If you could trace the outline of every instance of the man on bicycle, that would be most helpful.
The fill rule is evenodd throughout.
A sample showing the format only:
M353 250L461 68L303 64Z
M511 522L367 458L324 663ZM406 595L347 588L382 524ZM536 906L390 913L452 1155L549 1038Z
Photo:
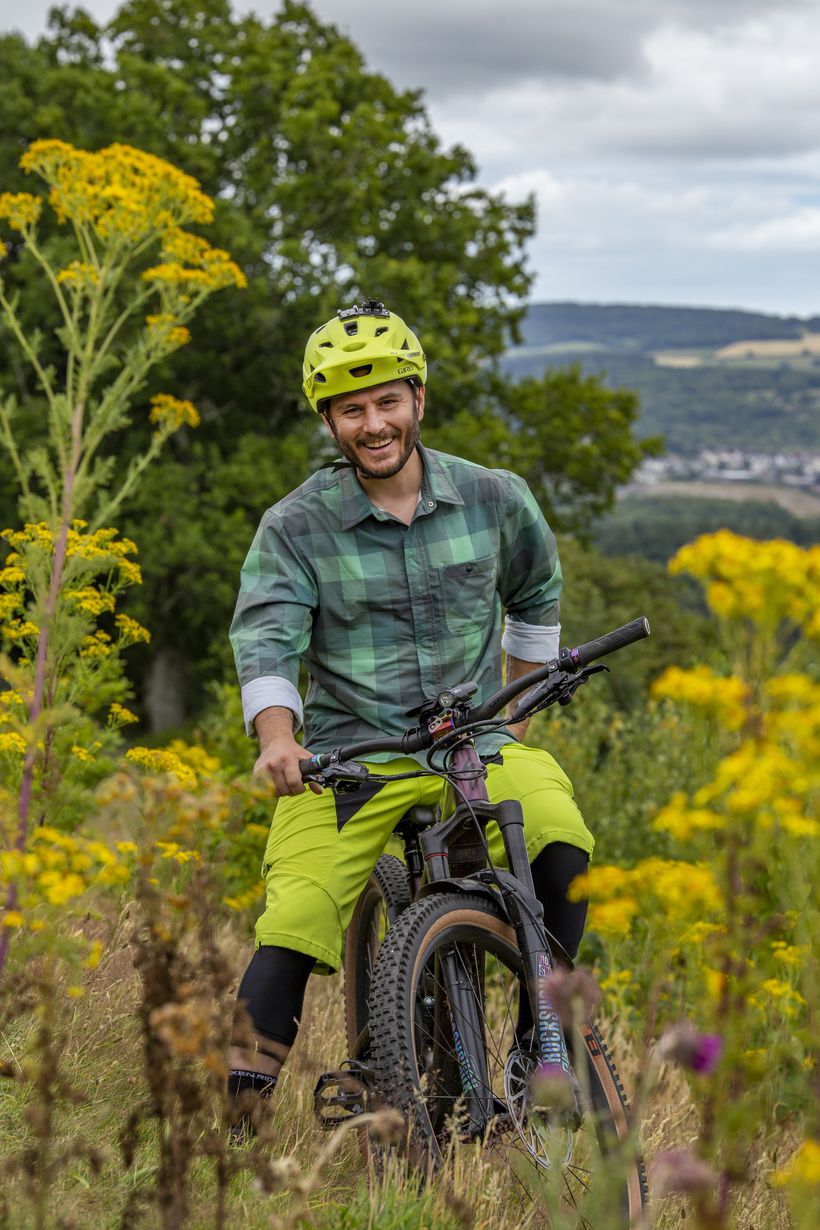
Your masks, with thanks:
M401 319L374 300L339 312L308 338L304 362L304 392L334 438L343 459L319 470L265 513L245 562L231 632L248 732L257 732L260 750L254 772L271 776L279 798L264 857L267 906L256 924L256 949L237 992L251 1019L255 1038L231 1049L230 1093L269 1095L296 1036L309 974L339 969L344 934L357 900L396 823L410 806L436 804L444 786L435 776L366 785L350 795L304 788L300 765L307 756L357 741L401 734L410 723L408 712L445 687L471 679L479 683L475 704L501 686L503 648L509 680L557 656L561 573L554 537L522 478L422 447L418 428L424 416L427 367L421 343ZM566 898L569 882L585 871L594 842L573 800L571 783L548 752L521 744L522 727L478 736L490 800L520 800L534 881L547 928L573 957L581 940L587 907ZM418 764L388 755L368 757L381 774L398 774ZM494 822L486 830L493 862L504 863L502 839ZM309 680L304 706L297 686L303 666Z

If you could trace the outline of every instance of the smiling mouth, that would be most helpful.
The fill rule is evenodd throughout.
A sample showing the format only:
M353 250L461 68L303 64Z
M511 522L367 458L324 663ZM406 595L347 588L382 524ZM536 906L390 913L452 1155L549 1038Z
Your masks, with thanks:
M363 447L371 452L378 452L386 450L394 442L397 437L393 437L388 440L375 444L364 444Z

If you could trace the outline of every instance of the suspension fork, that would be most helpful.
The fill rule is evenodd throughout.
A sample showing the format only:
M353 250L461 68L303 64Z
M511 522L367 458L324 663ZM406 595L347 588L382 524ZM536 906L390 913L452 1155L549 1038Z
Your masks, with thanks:
M481 1006L484 986L483 970L479 970L475 947L452 944L438 954L447 993L447 1006L453 1046L458 1067L467 1119L465 1134L472 1140L483 1134L494 1112L494 1097L488 1081L488 1068Z
M500 877L503 896L508 914L515 930L525 969L525 982L520 992L528 992L533 1012L535 1035L540 1063L545 1066L558 1067L569 1077L571 1069L563 1028L549 995L549 979L553 972L553 963L543 926L543 906L536 898L524 833L523 811L519 802L508 800L497 805L495 817L501 831L511 875Z

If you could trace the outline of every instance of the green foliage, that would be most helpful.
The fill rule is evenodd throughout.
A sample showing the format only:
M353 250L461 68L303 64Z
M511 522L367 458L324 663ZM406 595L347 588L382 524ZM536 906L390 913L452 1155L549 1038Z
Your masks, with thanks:
M223 0L134 0L123 5L107 30L80 12L56 12L47 36L33 49L13 35L0 40L0 59L8 69L0 98L0 130L15 137L0 152L5 178L11 179L21 144L45 133L93 148L116 138L167 158L197 177L207 193L220 198L217 232L246 270L252 288L241 313L214 305L201 317L199 338L211 361L181 360L175 365L192 398L215 409L203 426L207 435L228 443L239 406L245 430L287 430L302 407L299 375L304 338L319 320L361 292L380 294L418 327L431 352L439 405L454 409L483 384L475 360L499 354L521 310L511 306L529 287L522 249L534 226L532 205L512 206L476 187L474 162L464 148L442 149L416 92L397 92L384 77L368 71L357 48L334 27L321 21L307 5L287 2L269 25L255 17L236 18ZM17 86L22 70L27 89Z
M638 398L625 388L610 389L596 376L582 376L579 365L546 372L539 378L527 378L513 386L495 381L495 399L483 399L428 430L425 439L446 451L455 452L477 462L507 468L525 477L554 529L582 531L613 503L617 486L626 481L643 458L660 452L660 439L637 441L631 433L638 414Z
M756 451L815 448L819 445L817 408L820 401L820 371L799 371L787 366L756 369L717 364L692 368L658 367L650 356L614 351L579 356L584 375L597 375L614 387L625 385L637 391L642 409L637 429L640 435L663 434L668 451L688 456L707 448L745 448ZM547 368L563 367L579 358L577 350L555 350L550 353L509 354L503 366L512 377L540 376Z
M696 736L671 709L653 703L628 712L616 710L601 693L599 679L594 679L579 692L570 707L538 718L528 734L528 740L546 749L557 759L572 781L576 800L596 840L595 863L613 863L628 866L650 856L669 857L674 846L669 837L653 828L652 820L674 790L685 790L712 762L707 741ZM612 660L612 671L618 671L620 654Z
M151 625L158 645L183 650L184 688L198 702L210 680L234 673L227 631L236 597L241 567L257 522L264 509L283 497L309 469L309 458L314 445L316 424L310 421L276 441L249 434L240 435L226 456L216 444L194 439L186 443L186 453L147 474L131 505L131 517L139 527L140 554L144 564L144 582L131 607L138 618Z
M626 496L617 503L594 528L592 537L597 548L607 555L639 555L658 563L665 563L684 544L703 534L722 528L756 539L779 537L806 546L820 540L820 518L800 518L777 505L756 501L735 501L718 499L652 496L648 497Z
M573 538L561 538L559 544L565 583L561 605L562 643L568 645L583 643L642 614L648 617L652 631L650 638L622 651L610 661L612 670L603 689L621 709L643 704L649 682L669 664L687 665L707 656L716 646L715 624L704 616L703 609L688 583L683 578L670 578L665 569L648 561L605 554L593 549L584 549Z

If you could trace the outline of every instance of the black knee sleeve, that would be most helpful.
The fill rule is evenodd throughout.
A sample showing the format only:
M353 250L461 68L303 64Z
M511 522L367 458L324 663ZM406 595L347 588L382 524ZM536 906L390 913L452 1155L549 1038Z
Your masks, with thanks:
M535 892L544 909L544 922L547 929L559 942L573 960L577 954L584 929L587 911L586 900L576 902L567 900L567 892L572 880L588 871L589 856L576 846L562 842L553 842L546 846L531 864Z
M237 999L244 1003L256 1032L288 1047L295 1041L302 1013L305 990L309 976L315 964L315 958L299 952L279 947L265 946L256 949L239 986Z

